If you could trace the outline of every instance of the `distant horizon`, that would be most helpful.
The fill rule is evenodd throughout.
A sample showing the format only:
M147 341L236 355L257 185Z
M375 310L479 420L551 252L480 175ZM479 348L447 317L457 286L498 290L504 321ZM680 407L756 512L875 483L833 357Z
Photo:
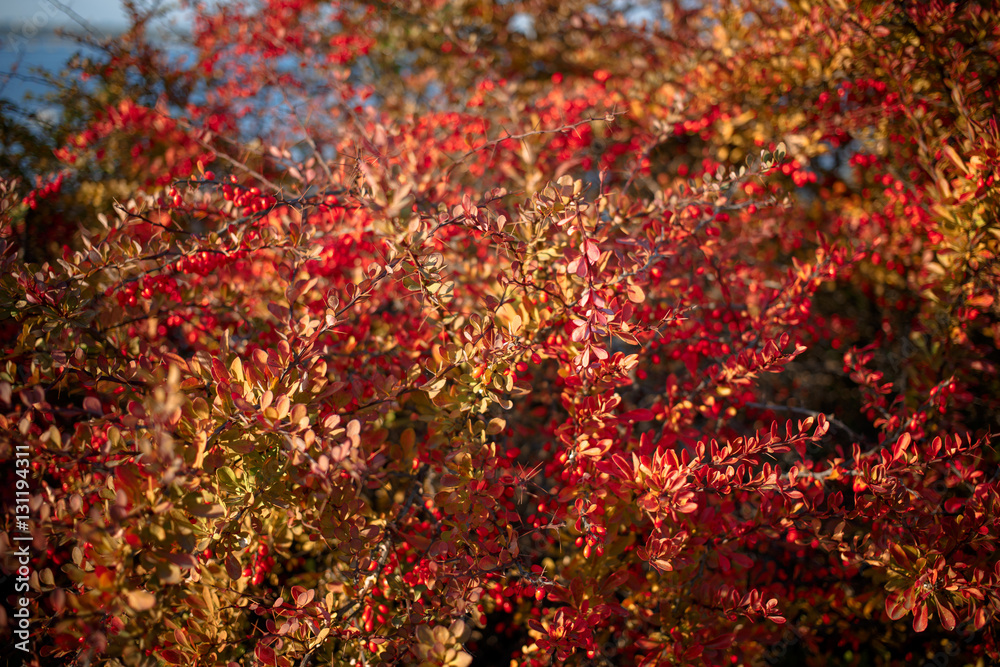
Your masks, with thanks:
M37 28L26 29L22 22L0 20L0 53L19 50L26 44L50 41L72 41L72 35L86 32L86 28L77 23L62 23L42 26ZM106 37L113 37L123 34L129 27L128 23L103 23L91 21L88 26ZM182 27L175 23L170 30L175 34L189 34L189 26Z
M0 20L0 45L8 41L11 37L31 40L46 36L56 35L60 32L78 32L86 29L76 23L67 23L43 26L30 31L25 31L22 23L15 21L6 21ZM106 23L90 22L90 27L113 34L124 32L128 27L128 23Z
M16 3L5 3L0 8L0 28L13 28L16 32L31 27L38 31L45 30L49 32L55 29L76 26L76 16L96 27L122 29L127 26L127 19L120 2L105 0L59 0L58 4L47 0L36 0L32 2ZM8 30L3 30L3 38L7 37ZM65 6L70 13L64 12L61 6Z
M0 51L16 50L18 43L49 40L63 38L58 33L62 31L73 33L85 30L88 26L110 37L120 34L129 28L129 22L118 0L34 0L19 5L0 3ZM179 9L175 3L168 3L167 21L173 24L173 29L183 32L191 13Z

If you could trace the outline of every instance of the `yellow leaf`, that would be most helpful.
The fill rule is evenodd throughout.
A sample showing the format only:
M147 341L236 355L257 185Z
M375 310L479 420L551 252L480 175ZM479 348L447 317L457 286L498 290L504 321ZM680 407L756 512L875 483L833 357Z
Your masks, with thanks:
M244 382L245 378L243 371L243 367L240 358L235 358L230 367L231 372L236 379L240 382Z
M127 593L127 598L129 606L136 611L145 611L150 609L156 604L156 599L154 595L148 592L141 590L134 590Z

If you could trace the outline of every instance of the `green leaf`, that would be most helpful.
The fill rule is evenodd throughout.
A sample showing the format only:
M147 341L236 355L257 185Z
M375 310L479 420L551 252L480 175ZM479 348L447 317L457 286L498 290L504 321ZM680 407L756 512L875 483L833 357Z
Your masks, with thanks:
M229 466L224 466L215 471L221 484L227 488L236 488L237 484L237 480L235 472Z

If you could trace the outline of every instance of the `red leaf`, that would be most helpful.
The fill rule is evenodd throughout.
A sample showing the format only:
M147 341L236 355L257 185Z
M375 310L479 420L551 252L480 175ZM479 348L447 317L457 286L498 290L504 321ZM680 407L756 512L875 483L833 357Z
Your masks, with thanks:
M911 437L909 433L903 433L896 442L893 447L893 461L897 460L902 457L908 448L911 442Z
M950 631L954 629L956 625L957 619L955 614L946 604L942 604L936 597L934 601L937 613L942 625L946 630Z
M651 410L645 408L629 411L621 416L622 421L636 422L643 421L648 421L654 419L655 415Z
M276 656L275 652L272 648L258 644L254 652L255 656L263 663L272 665L276 663Z
M943 506L946 512L950 514L955 514L960 512L962 508L964 502L962 498L954 497L956 498L951 498L944 502Z
M744 568L748 568L752 567L754 563L753 559L745 554L741 553L733 553L732 556L732 561L737 565Z
M161 659L169 664L182 664L184 661L184 656L176 651L168 649L160 652L159 656Z
M241 575L241 570L240 563L233 554L230 554L226 557L225 564L226 571L231 579L239 579Z
M905 616L906 612L907 611L900 598L897 594L891 594L886 597L885 604L886 612L891 620L897 620Z
M926 602L919 605L914 615L913 626L914 631L919 632L926 630L928 623L928 607Z

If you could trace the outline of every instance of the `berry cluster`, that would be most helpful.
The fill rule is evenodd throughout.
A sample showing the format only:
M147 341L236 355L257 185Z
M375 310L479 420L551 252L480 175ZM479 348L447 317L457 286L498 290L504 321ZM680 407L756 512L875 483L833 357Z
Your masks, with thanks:
M138 304L140 299L147 301L151 300L155 294L159 294L176 303L180 303L182 299L176 279L170 276L147 276L126 284L116 291L114 289L108 290L107 295L114 293L120 307L134 307Z
M266 544L260 543L257 548L252 562L250 566L244 568L242 572L243 578L251 577L251 584L255 586L259 586L264 582L265 578L272 570L276 561L273 556L269 554L269 548Z
M45 199L59 193L62 187L66 172L61 172L56 178L43 186L39 177L36 189L30 192L25 196L24 201L31 209L37 209L39 199Z
M230 183L223 185L222 190L224 199L233 203L244 218L252 214L270 210L277 205L277 199L273 196L263 194L258 186L246 187L239 185L235 176L230 176Z

